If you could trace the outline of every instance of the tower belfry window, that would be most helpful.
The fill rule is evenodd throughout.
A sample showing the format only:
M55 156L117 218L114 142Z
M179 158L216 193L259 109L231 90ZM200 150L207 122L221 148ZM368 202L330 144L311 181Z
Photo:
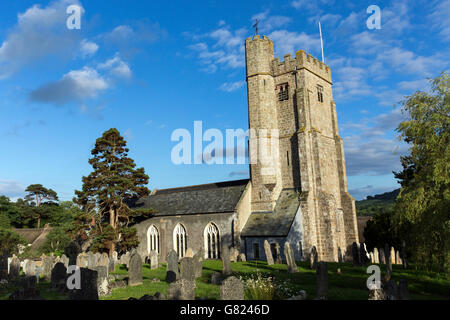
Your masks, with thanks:
M277 86L278 96L278 100L281 101L288 100L289 98L288 87L288 83L284 83Z
M317 91L318 97L318 101L323 103L323 87L321 85L317 85Z

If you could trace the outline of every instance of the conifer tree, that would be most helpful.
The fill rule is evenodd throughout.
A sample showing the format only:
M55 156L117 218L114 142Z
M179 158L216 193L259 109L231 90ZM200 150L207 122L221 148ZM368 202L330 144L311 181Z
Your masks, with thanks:
M40 224L41 220L44 216L48 216L49 212L45 208L41 208L44 203L43 201L47 200L47 203L52 203L59 200L57 194L54 190L45 188L42 184L34 184L27 187L25 192L29 193L25 196L25 200L30 202L34 202L36 206L36 210L33 210L36 218L37 218L37 228L40 228Z
M79 236L90 237L93 241L93 251L108 251L111 255L114 250L125 251L137 246L138 242L136 230L130 226L134 218L150 214L151 210L144 211L131 209L128 204L134 200L150 194L146 186L149 178L145 173L144 168L136 168L134 160L128 157L129 150L126 146L126 142L117 129L113 128L103 133L102 137L98 138L91 152L93 156L89 161L94 170L88 176L82 178L83 185L81 191L75 191L76 197L74 201L84 209L83 215L79 215L73 229Z

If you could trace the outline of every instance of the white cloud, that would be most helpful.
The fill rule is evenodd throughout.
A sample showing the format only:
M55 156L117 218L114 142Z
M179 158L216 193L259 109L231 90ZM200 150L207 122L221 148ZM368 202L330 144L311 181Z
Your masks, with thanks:
M5 41L0 44L0 80L7 78L25 66L39 60L52 55L56 55L64 57L70 57L79 43L78 35L65 27L67 18L66 9L68 5L76 4L82 6L78 0L60 0L52 2L46 7L35 5L28 9L23 13L19 13L17 23L8 34Z
M286 54L294 54L297 50L301 49L309 53L315 54L317 55L320 51L320 38L317 36L313 36L309 35L304 32L299 33L295 32L291 32L286 30L276 30L269 34L268 37L273 40L275 48L276 54L283 56Z
M80 51L81 49L81 54L83 58L90 57L91 57L98 51L99 47L96 43L88 41L89 40L83 39L80 46L81 46Z
M111 74L116 76L120 78L127 78L125 79L131 78L132 74L131 70L128 64L121 59L117 54L115 57L110 59L103 63L100 63L97 67L101 70L106 70L110 72Z
M273 16L269 15L269 10L265 11L257 14L253 16L252 15L251 21L255 21L257 19L260 21L258 25L258 27L259 31L264 32L268 32L273 30L284 26L290 23L291 22L291 18L290 17L282 16Z
M96 97L101 92L107 89L109 86L106 80L94 69L85 66L83 69L77 70L73 70L63 76L61 80L47 84L31 92L30 99L35 102L62 104L71 101L77 101Z
M442 1L436 1L436 4L432 11L428 16L428 19L433 26L435 28L439 30L439 36L445 41L450 41L450 26L449 22L450 18L450 0L446 0Z
M236 81L238 82L233 82L229 83L229 82L224 83L220 86L220 90L227 92L231 92L237 90L241 88L245 85L245 81Z

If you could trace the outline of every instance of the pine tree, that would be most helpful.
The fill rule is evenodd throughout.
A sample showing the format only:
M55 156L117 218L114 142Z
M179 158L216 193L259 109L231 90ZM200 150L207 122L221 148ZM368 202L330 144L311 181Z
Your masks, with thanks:
M25 200L30 202L34 202L36 206L34 213L37 219L37 228L40 228L41 219L49 214L48 210L42 206L47 199L47 203L52 203L59 200L57 194L54 190L45 188L42 184L34 184L27 187L25 192L29 193L25 196Z
M144 168L137 168L133 160L128 157L129 150L126 146L126 142L117 129L113 128L103 133L102 137L98 138L91 152L93 156L89 161L93 168L89 176L82 178L83 185L81 191L75 191L76 197L73 201L80 205L84 210L83 214L78 217L73 229L75 233L84 238L88 237L93 240L93 247L95 251L108 251L111 255L114 250L125 251L138 245L138 241L135 229L129 227L136 217L150 215L152 211L133 210L129 206L129 202L149 194L147 186L149 178L145 173Z

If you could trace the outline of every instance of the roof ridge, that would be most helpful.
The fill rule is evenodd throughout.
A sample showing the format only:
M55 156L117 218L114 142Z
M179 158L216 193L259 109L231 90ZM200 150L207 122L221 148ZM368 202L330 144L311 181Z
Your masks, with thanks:
M176 192L189 191L196 191L208 189L215 189L228 187L239 186L243 185L249 182L250 179L241 179L239 180L234 180L217 182L211 183L194 185L178 187L173 188L161 189L155 189L151 195L168 194Z

